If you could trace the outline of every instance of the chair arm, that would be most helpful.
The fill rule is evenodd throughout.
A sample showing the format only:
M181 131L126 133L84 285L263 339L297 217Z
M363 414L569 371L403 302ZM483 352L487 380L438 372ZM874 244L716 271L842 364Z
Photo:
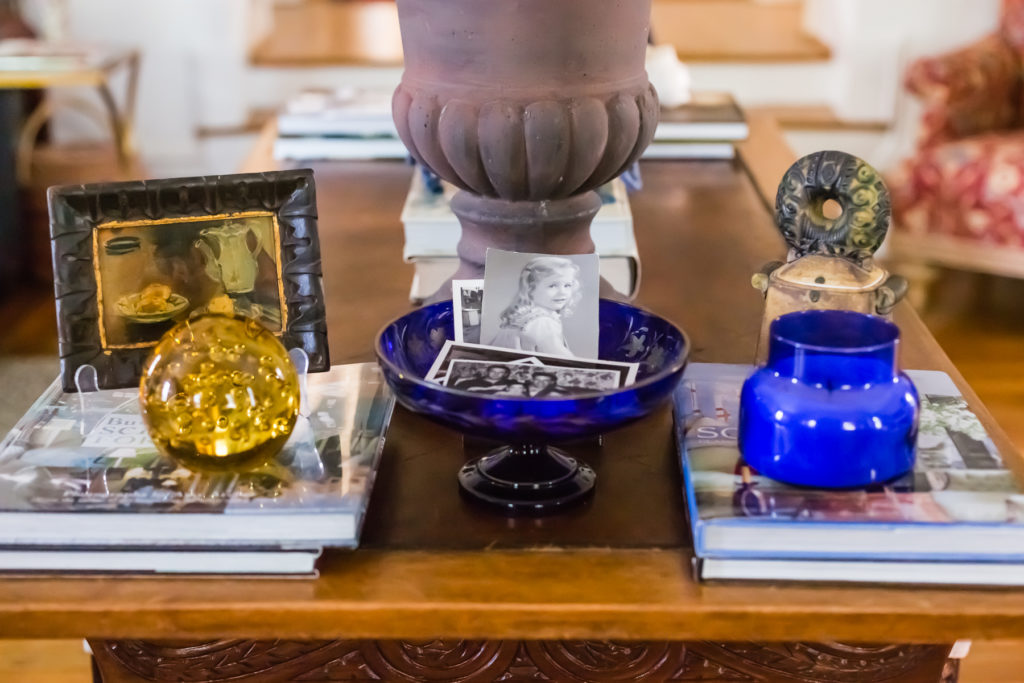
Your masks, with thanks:
M925 107L918 144L922 147L979 133L1006 129L1015 125L1019 114L1021 87L1021 57L997 35L992 35L957 51L938 56L919 59L910 66L905 77L906 88L921 99Z

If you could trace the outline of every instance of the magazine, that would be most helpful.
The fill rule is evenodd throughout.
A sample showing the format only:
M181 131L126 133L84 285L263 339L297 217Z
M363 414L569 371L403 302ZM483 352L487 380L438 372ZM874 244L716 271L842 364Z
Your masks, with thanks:
M375 363L334 366L329 372L307 374L304 407L289 441L274 461L248 472L216 474L192 472L158 453L146 433L136 390L111 390L66 395L56 381L0 443L0 546L132 547L273 546L284 548L313 548L356 545L394 401Z
M737 446L739 399L743 381L754 369L748 365L690 364L675 395L676 423L688 511L697 558L720 560L858 560L924 562L1024 562L1024 494L982 426L947 374L934 371L908 371L922 398L915 470L892 482L853 490L825 490L790 486L758 475L745 465Z

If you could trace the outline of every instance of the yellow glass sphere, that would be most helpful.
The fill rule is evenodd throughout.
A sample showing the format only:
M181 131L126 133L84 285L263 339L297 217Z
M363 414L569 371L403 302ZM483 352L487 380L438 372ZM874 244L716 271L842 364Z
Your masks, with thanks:
M191 469L220 471L258 466L272 459L285 444L296 422L300 401L298 374L285 348L275 336L254 320L239 316L208 314L178 324L162 337L144 366L140 389L142 413L151 438L159 450Z

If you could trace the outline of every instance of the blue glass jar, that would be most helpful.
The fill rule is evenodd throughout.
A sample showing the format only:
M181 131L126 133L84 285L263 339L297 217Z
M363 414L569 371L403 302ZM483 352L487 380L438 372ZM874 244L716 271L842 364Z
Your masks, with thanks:
M913 469L920 399L910 379L896 367L900 333L896 325L878 316L839 310L809 310L784 315L771 322L768 361L743 384L740 406L739 446L747 463L762 475L791 484L824 488L849 488L890 480Z

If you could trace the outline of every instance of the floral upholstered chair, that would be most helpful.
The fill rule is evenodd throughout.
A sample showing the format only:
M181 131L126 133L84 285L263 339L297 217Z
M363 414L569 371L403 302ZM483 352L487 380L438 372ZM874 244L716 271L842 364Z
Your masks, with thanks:
M925 108L917 150L889 179L893 197L894 225L889 243L890 257L904 269L915 264L937 265L1024 278L1024 0L1003 0L999 31L959 51L915 61L906 74L906 88L920 99Z

